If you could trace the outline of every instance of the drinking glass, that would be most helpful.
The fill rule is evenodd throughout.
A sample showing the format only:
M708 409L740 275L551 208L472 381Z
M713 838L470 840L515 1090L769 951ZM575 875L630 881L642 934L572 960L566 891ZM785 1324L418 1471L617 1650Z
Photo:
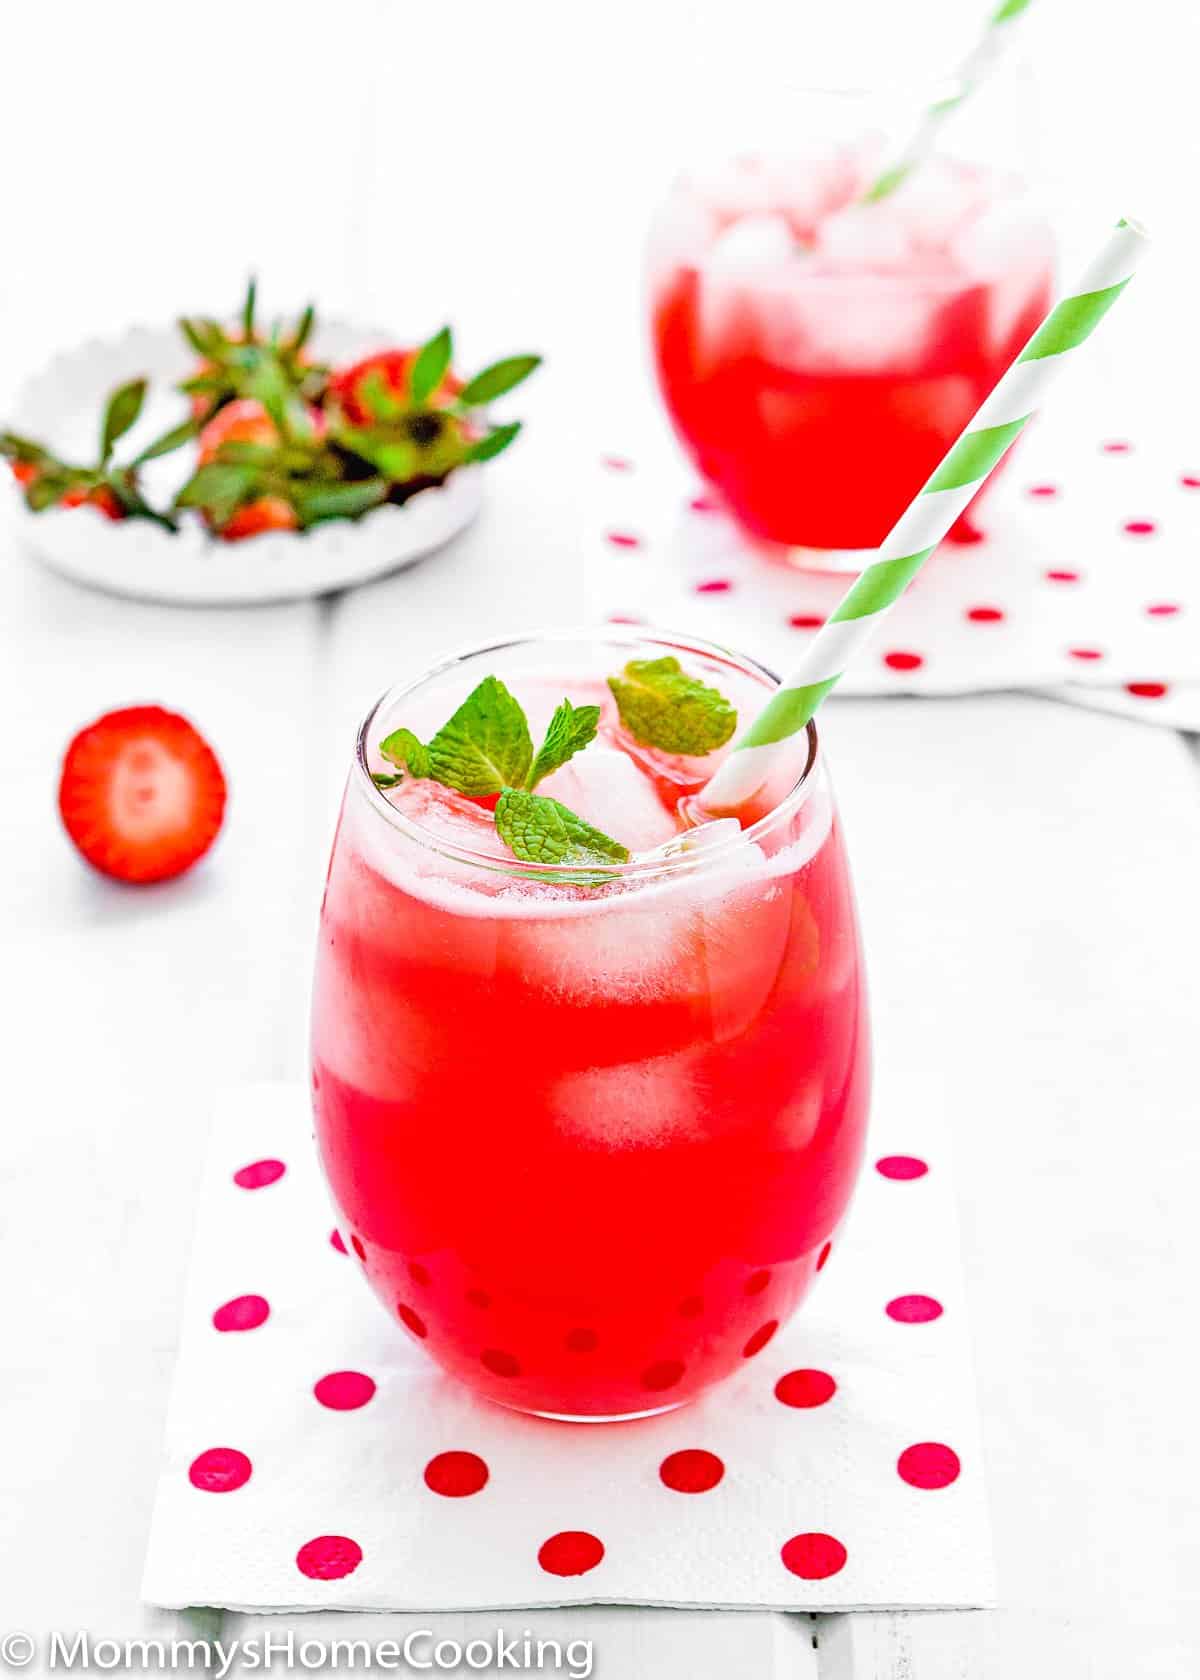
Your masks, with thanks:
M1018 172L986 154L934 155L878 203L860 200L934 91L908 93L811 95L795 120L807 130L792 150L753 152L688 168L676 181L652 225L648 258L650 330L657 382L674 429L696 467L749 535L782 547L782 559L830 570L858 570L887 533L1041 320L1051 296L1053 245L1049 229ZM970 541L979 534L968 509L951 537Z
M608 629L514 640L453 658L385 693L361 727L336 835L321 918L312 1021L312 1083L318 1147L346 1244L399 1332L478 1393L515 1409L579 1421L636 1417L680 1405L761 1353L806 1295L829 1255L861 1162L869 1085L867 1014L854 904L829 782L813 725L745 828L730 821L677 843L677 811L712 766L651 753L624 735L603 679L631 659L672 655L747 711L760 707L776 680L756 663L702 643ZM562 771L573 809L635 847L630 863L605 869L525 864L498 847L491 812L427 781L380 789L378 742L398 725L432 732L486 675L498 675L523 702L535 727L561 696L602 705L601 739Z

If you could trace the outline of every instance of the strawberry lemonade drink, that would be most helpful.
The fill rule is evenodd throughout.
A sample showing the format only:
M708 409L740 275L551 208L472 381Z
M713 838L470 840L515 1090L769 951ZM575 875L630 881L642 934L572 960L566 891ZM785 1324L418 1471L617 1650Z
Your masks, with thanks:
M313 1087L318 1145L346 1243L392 1320L440 1365L483 1395L514 1408L569 1419L618 1419L674 1407L762 1355L827 1261L861 1161L869 1082L866 1011L854 907L838 825L813 726L752 811L693 824L689 802L774 682L761 668L710 646L606 633L513 642L450 661L382 698L363 726L335 841L322 916L313 1013Z
M880 202L861 202L879 164L879 152L859 142L792 159L753 157L681 178L657 217L650 248L651 327L657 377L673 425L699 471L716 487L739 522L758 538L820 550L859 550L877 547L1040 321L1048 305L1053 251L1049 228L1029 206L1016 179L947 158L931 158ZM971 527L962 523L952 535L971 537Z

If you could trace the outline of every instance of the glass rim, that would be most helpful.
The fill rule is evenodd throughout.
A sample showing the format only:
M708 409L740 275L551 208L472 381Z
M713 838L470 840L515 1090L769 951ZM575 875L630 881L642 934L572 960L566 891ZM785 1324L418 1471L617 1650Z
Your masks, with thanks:
M703 639L646 627L612 625L527 631L468 646L440 658L411 679L395 683L384 691L368 711L356 734L352 781L375 814L411 841L453 861L514 879L564 885L596 885L597 874L603 872L605 883L642 883L705 872L726 862L733 848L761 838L795 814L808 798L819 759L819 740L813 719L806 726L808 750L799 775L785 796L765 815L725 843L664 858L634 857L625 862L579 864L539 863L497 857L445 839L396 808L374 782L369 759L371 737L381 713L441 675L473 659L525 647L583 642L610 643L626 648L651 647L665 653L692 654L723 663L761 682L769 690L780 687L779 675L759 661Z

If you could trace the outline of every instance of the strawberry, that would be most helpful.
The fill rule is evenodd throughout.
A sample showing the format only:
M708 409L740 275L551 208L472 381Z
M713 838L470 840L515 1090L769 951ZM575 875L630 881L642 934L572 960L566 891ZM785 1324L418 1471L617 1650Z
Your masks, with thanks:
M329 392L349 422L360 426L369 425L377 416L371 400L371 389L380 390L394 403L403 408L414 406L410 386L410 376L420 347L391 349L375 353L334 374L330 380ZM434 403L451 400L463 390L463 381L448 368L425 400Z
M201 465L215 459L223 445L234 443L256 444L268 449L275 449L280 441L277 427L261 403L254 399L242 398L228 403L204 426L199 435L199 461ZM320 441L325 435L326 423L323 411L309 406L307 413L311 428L311 441Z
M317 398L323 391L328 370L312 360L305 347L316 320L311 304L287 333L278 324L264 337L256 322L256 282L250 280L238 326L229 328L210 318L180 318L180 330L199 358L192 376L178 388L189 396L193 417L200 422L216 413L223 405L239 398Z
M108 396L101 417L99 455L94 465L64 462L39 443L12 431L0 432L0 455L9 459L14 476L23 489L26 505L35 513L51 508L95 507L109 519L144 518L173 531L174 521L151 507L142 495L137 472L143 463L177 447L191 434L192 427L176 428L145 448L128 465L117 465L113 460L115 445L138 422L147 389L146 379L134 379L115 388Z
M295 531L299 524L298 516L289 502L281 496L267 495L243 504L220 527L218 533L223 541L232 542L273 531Z
M113 489L108 484L98 484L89 489L79 483L64 491L58 504L67 509L85 505L96 506L109 520L118 521L127 517L126 511Z
M192 866L208 849L221 827L226 797L224 774L210 747L187 720L158 706L136 706L107 713L75 736L66 752L59 788L59 810L67 832L82 855L96 870L126 882L145 883L172 878Z

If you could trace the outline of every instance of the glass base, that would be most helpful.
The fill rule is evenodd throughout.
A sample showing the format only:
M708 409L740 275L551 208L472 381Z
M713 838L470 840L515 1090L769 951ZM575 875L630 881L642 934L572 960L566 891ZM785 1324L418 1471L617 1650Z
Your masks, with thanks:
M849 549L821 549L795 545L780 548L777 552L782 563L795 570L840 575L858 575L878 557L878 549L869 548Z
M658 1407L621 1414L566 1414L520 1406L505 1401L494 1401L497 1405L525 1416L532 1416L551 1421L575 1424L599 1424L622 1423L646 1419L675 1411L688 1404L688 1400L679 1400Z

